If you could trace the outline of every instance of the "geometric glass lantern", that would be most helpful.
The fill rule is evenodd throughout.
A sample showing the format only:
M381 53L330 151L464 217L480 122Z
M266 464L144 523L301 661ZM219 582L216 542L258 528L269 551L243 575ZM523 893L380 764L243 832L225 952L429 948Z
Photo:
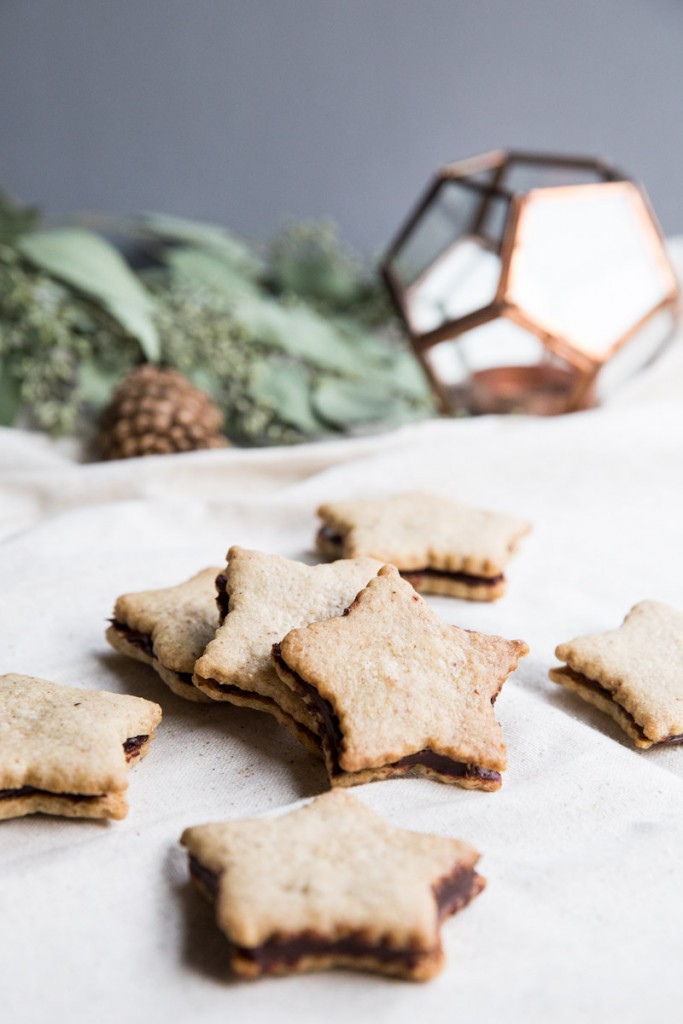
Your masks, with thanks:
M619 383L652 360L672 337L678 316L678 286L656 221L643 188L600 159L515 152L496 152L442 167L390 247L381 265L385 282L444 411L477 413L519 411L547 414L575 411L602 401Z

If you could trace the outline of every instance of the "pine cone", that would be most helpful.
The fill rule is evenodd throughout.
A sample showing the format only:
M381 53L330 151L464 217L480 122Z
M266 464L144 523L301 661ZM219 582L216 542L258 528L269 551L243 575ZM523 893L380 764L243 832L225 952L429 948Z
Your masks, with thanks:
M144 455L169 453L226 446L228 442L221 433L222 415L209 396L176 371L148 364L132 369L118 386L103 415L99 439L103 457L110 460Z

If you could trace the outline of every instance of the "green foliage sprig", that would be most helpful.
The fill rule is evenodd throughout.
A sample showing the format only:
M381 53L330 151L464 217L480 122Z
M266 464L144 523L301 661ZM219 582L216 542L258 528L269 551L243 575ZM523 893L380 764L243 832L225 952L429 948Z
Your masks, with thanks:
M423 374L394 323L384 290L362 262L340 243L332 224L289 224L263 253L220 227L156 214L105 223L107 233L125 237L147 260L147 267L135 271L103 234L79 226L49 230L40 225L35 211L16 208L0 194L0 424L23 422L55 434L77 432L94 419L127 369L147 359L178 369L212 394L224 412L226 433L234 443L246 445L284 444L392 424L433 413L432 399Z

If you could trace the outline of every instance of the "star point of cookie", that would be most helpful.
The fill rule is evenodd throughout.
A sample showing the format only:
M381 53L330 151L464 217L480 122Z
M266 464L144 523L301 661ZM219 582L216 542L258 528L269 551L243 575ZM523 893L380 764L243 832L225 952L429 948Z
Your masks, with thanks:
M331 785L352 785L409 773L426 775L438 781L491 791L500 787L507 759L500 728L492 706L504 682L528 649L526 643L464 630L445 624L393 567L384 566L359 594L343 616L293 630L273 650L273 662L280 678L302 699L317 722Z
M214 635L219 622L216 589L216 579L222 570L210 567L199 572L183 583L161 589L124 594L116 600L113 618L106 632L106 640L119 652L151 666L174 693L190 701L208 702L208 698L193 686L192 677L195 664Z
M421 492L407 492L381 500L361 499L322 504L317 512L322 521L316 540L318 550L328 557L347 557L370 556L396 566L404 577L419 591L474 600L491 601L501 597L506 590L505 565L523 536L531 530L530 523L505 515L473 507L435 495Z
M42 813L81 818L124 818L127 812L128 767L135 760L145 755L161 717L161 709L157 704L134 696L69 687L29 676L7 674L0 677L0 819Z
M282 817L211 824L187 829L180 840L189 851L191 876L203 893L215 903L217 924L228 937L231 964L236 974L252 978L339 966L374 971L415 980L429 980L443 967L444 957L440 936L440 923L466 905L484 888L485 880L474 871L480 855L467 842L396 828L345 792L333 791Z
M316 724L305 706L278 677L272 665L270 655L272 646L294 627L340 614L382 564L372 559L341 560L331 564L311 566L276 555L233 546L228 553L228 565L222 576L224 592L220 598L224 615L222 624L195 667L194 684L211 698L270 713L310 750L319 753Z
M551 680L578 694L582 699L609 715L634 742L636 747L646 749L654 745L683 743L683 612L659 601L641 601L632 608L618 629L576 638L557 647L556 656L566 664L549 671Z

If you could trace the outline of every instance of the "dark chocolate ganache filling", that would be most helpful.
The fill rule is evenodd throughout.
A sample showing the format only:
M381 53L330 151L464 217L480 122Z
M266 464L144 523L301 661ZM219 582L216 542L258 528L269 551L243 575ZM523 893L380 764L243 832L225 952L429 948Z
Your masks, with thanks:
M345 537L332 527L323 524L318 531L318 539L321 541L341 548Z
M451 572L428 567L423 568L402 570L399 565L399 571L402 577L413 584L419 581L419 577L428 577L462 583L468 586L496 586L504 581L504 576L500 574L492 577L486 577L460 572ZM345 539L343 535L330 526L321 526L318 532L318 538L323 542L329 545L333 545L341 551Z
M460 582L468 586L496 586L503 582L505 577L501 574L493 577L485 577L459 572L451 572L428 568L411 570L399 570L402 577L411 583L418 582L421 577L440 579L456 582Z
M326 742L331 759L333 776L343 774L339 759L343 743L343 737L338 719L330 703L321 696L318 691L290 668L281 656L280 644L273 644L273 657L292 675L301 694L307 701L319 721L323 737ZM418 766L427 768L445 777L501 783L501 775L498 771L482 768L473 764L457 761L428 749L424 749L381 767L395 769L397 773Z
M39 794L52 797L61 797L76 802L82 802L100 799L103 794L93 795L88 795L50 791L30 786L23 786L15 789L0 789L0 799L10 799Z
M190 856L189 864L191 876L203 886L214 901L217 897L219 877L218 873L206 867L198 860L194 856Z
M151 634L138 631L131 628L119 620L113 618L109 620L121 637L151 658L155 658L153 647Z
M222 624L229 612L229 596L227 592L227 586L228 580L226 575L222 573L217 576L215 583L217 592L216 600L219 612L219 623Z
M10 799L39 794L54 797L61 797L77 802L82 802L100 799L105 794L83 794L63 792L55 792L31 786L23 786L15 789L0 789L0 799ZM129 738L122 744L127 763L140 754L141 748L149 738L148 733Z
M598 682L572 669L568 666L562 666L562 672L567 675L584 688L599 694L619 708L631 726L641 739L658 744L667 744L672 745L683 744L683 733L654 740L645 733L643 728L615 697L613 693Z
M132 629L120 621L115 619L110 619L110 622L122 638L145 653L149 657L158 661L153 648L152 638L150 634L145 633ZM176 672L174 673L180 682L192 686L193 682L192 673Z
M434 887L434 891L437 902L439 920L441 921L454 914L468 904L472 898L478 894L484 886L484 880L471 868L458 867L452 874L441 879Z
M341 938L331 940L312 929L296 933L274 935L256 947L246 947L230 943L235 954L256 964L264 974L282 967L292 967L307 956L335 956L359 959L367 958L384 963L401 965L414 970L429 951L408 948L396 949L385 937L374 943L369 942L362 932L355 932ZM473 868L460 867L433 887L440 922L465 906L481 891L483 883ZM219 875L190 856L190 875L200 883L215 901L218 891Z
M126 760L129 762L135 757L139 756L141 751L142 746L146 743L149 737L148 734L141 734L127 739L123 744L124 752L126 756Z

